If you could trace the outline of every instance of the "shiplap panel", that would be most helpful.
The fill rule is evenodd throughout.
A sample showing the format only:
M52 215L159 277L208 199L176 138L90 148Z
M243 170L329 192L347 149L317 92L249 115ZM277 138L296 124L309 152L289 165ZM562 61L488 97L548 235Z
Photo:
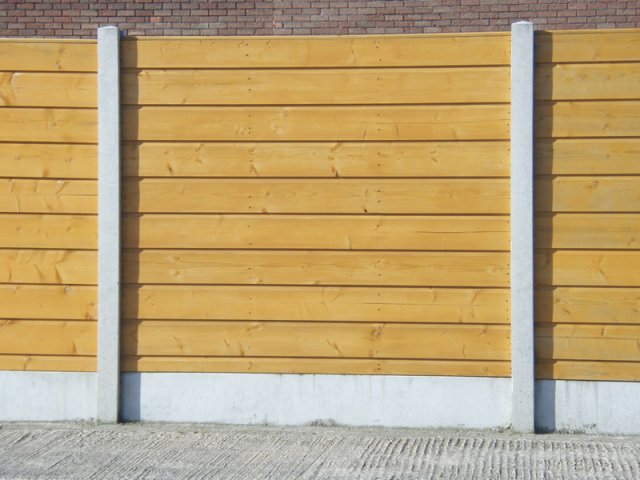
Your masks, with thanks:
M95 285L97 280L97 253L93 251L53 250L32 250L0 249L0 283L15 284L25 283L32 284L59 284L82 285Z
M122 42L122 65L126 68L157 68L162 69L185 68L283 68L342 67L379 67L509 65L510 37L505 33L468 34L370 36L263 37L196 37L192 38L146 37L125 38Z
M125 355L190 356L289 356L293 357L374 358L488 360L507 360L509 356L509 330L507 326L497 326L389 324L380 323L366 324L340 323L244 322L201 322L180 321L176 322L145 320L133 325L124 323L122 351Z
M122 150L124 175L150 177L390 177L509 177L509 143L504 141L395 142L289 142L210 142L125 142Z
M89 372L95 372L97 362L95 356L86 356L74 355L70 356L52 355L8 355L0 354L0 370L29 371L66 371Z
M124 246L131 248L211 248L266 249L405 250L466 250L473 251L509 249L509 220L507 216L381 216L343 215L223 215L147 214L128 214L123 217ZM288 232L287 235L278 235L273 232Z
M97 320L97 290L95 286L43 285L0 284L0 318L20 319Z
M0 141L15 142L41 142L64 143L97 143L97 111L93 109L38 108L25 108L5 107L0 109Z
M640 250L626 251L581 251L561 250L538 252L536 256L536 283L542 285L567 286L627 286L640 287L640 256Z
M351 285L442 286L507 287L509 279L509 254L505 252L428 252L421 253L395 252L327 252L323 251L301 252L282 251L154 250L125 251L123 255L123 278L126 283L197 284Z
M48 213L93 214L97 213L97 182L93 180L14 179L0 179L0 212L23 213Z
M163 106L123 107L123 140L158 141L205 141L209 140L228 141L369 141L502 140L509 139L509 106L501 104L476 105L378 106L297 106L285 107L265 106L237 107ZM627 130L638 122L631 117L632 104L626 113L632 123ZM620 121L621 128L625 123Z
M551 361L547 361L536 365L536 378L576 380L595 381L640 381L640 362L580 361L561 360Z
M509 293L507 289L447 288L323 287L314 286L292 287L249 286L171 285L126 285L123 290L123 316L130 319L207 320L250 320L375 322L495 324L509 324Z
M27 107L70 107L97 108L97 83L96 74L82 73L4 72L0 71L0 106Z
M0 214L0 248L49 248L72 249L97 249L97 215L60 215L22 214Z
M97 178L97 145L69 144L25 143L0 143L0 177L38 178L50 178L71 179L78 178L93 179Z
M96 355L96 338L97 322L48 320L26 320L0 319L0 354L47 355Z
M509 210L509 179L491 179L333 179L319 180L289 179L272 180L216 179L156 179L128 180L123 184L124 211L144 213L307 213L340 214L396 213L409 214L506 214Z
M9 71L89 72L97 72L97 42L93 40L29 39L6 39L0 39L0 70Z
M549 31L536 32L536 48L535 52L536 62L575 63L614 62L635 62L640 61L640 33L636 30L614 29L602 29L598 30Z
M535 294L536 323L571 324L635 324L640 325L640 288L609 288L587 287L537 287Z

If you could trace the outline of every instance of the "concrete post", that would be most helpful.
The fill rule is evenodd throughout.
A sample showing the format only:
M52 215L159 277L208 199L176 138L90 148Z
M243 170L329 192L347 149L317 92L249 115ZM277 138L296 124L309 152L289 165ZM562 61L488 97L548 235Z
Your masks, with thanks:
M512 354L512 429L517 432L534 432L534 321L533 206L533 144L534 72L534 25L529 22L512 23L511 38L511 213L511 324Z
M97 398L96 418L98 422L113 423L118 422L119 384L120 289L120 107L119 84L119 31L116 26L98 28L98 347L97 370Z

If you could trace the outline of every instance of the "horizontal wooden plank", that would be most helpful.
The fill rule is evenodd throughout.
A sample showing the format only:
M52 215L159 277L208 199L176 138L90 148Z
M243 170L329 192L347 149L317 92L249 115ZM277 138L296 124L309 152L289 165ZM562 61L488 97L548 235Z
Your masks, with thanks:
M96 355L97 327L97 322L75 321L43 320L15 320L0 320L0 354L23 354L28 355L32 354L49 355Z
M51 250L30 250L0 249L0 283L57 284L86 285L95 285L97 278L97 255L95 251Z
M543 214L536 216L535 239L537 248L576 249L640 249L640 214L610 213L591 214L573 213L558 213L553 215Z
M247 105L370 104L509 103L510 72L508 67L467 68L322 69L238 70L148 70L126 71L122 75L123 89L123 103L134 105Z
M67 144L12 143L0 143L0 177L45 178L97 178L97 145Z
M0 355L0 370L27 371L65 371L92 372L96 371L97 360L95 356L81 356L77 355L69 356L45 355Z
M640 381L640 362L611 362L601 361L597 362L583 361L572 361L563 360L559 361L540 363L536 365L536 378L551 379L574 380L599 381Z
M60 40L10 39L0 39L0 62L2 70L11 71L46 71L61 72L65 71L84 72L95 72L97 68L97 48L95 40Z
M554 138L595 137L636 137L640 131L640 116L636 115L640 108L640 101L588 101L584 102L576 101L540 102L535 105L535 133L537 137Z
M97 249L97 215L56 215L24 214L0 214L0 248L50 248L73 249Z
M640 83L640 63L606 63L604 64L543 64L536 68L535 79L535 98L539 100L592 100L615 99L638 99L639 95L638 90Z
M640 138L619 139L615 138L599 139L559 139L555 140L541 139L536 142L535 150L536 154L535 169L536 174L571 175L640 175L640 163L637 159L640 155Z
M122 150L124 175L131 176L164 177L393 177L487 177L509 177L509 144L503 141L461 142L354 142L342 143L320 142L251 142L233 143L223 142L207 143L193 142L177 143L157 142L125 143Z
M97 182L93 180L59 180L37 179L0 179L0 212L23 213L53 213L92 214L97 213Z
M42 142L65 143L97 143L97 111L93 109L31 108L23 108L5 107L0 109L0 123L2 127L0 131L0 141L17 142Z
M420 141L451 140L503 140L509 138L509 106L502 104L483 105L375 106L338 106L328 107L305 106L279 107L273 106L251 107L208 107L186 106L163 107L155 106L123 108L123 125L122 134L124 140L185 141L205 141L209 140L232 141L293 141L297 140L320 141Z
M146 356L123 356L122 361L123 371L142 372L187 372L262 373L321 374L363 374L414 375L475 376L506 377L510 375L510 363L506 361L422 360L348 359L316 358L283 358L261 357L244 358L238 357L188 357L180 356L168 357ZM0 367L2 361L0 356Z
M536 288L535 301L536 323L585 323L608 324L640 324L640 291L636 288L595 288L573 287L558 287L554 288Z
M126 68L269 68L279 67L296 68L323 67L459 66L466 65L509 65L510 42L508 34L456 34L452 35L415 35L328 37L208 37L194 38L140 37L123 39L121 45L122 65Z
M640 287L640 268L629 268L634 265L640 266L640 251L563 251L546 251L536 253L536 267L535 271L536 283L542 285L567 286L629 286Z
M507 289L467 289L325 287L213 286L180 286L148 285L140 286L128 285L123 288L123 316L130 319L205 320L240 320L321 321L437 323L496 324L509 324L509 293Z
M97 320L97 289L93 286L26 285L14 285L0 284L0 318L23 319Z
M536 32L536 47L535 52L536 62L579 63L627 61L625 62L640 61L640 33L636 30L605 30L575 31L553 31Z
M281 249L432 250L468 250L473 251L509 249L509 219L505 216L376 216L260 215L242 215L128 214L123 217L124 246L131 248L190 248ZM274 232L288 232L282 236ZM0 231L0 243L4 236Z
M0 72L0 106L31 107L74 107L97 108L97 83L96 74L88 73L66 73Z
M640 326L600 325L554 325L552 326L537 326L536 331L536 357L542 362L549 359L558 360L623 361L640 362Z
M363 324L268 322L176 322L147 320L123 325L122 350L125 355L192 356L232 356L249 357L253 356L355 358L451 359L470 360L509 360L509 327L497 326L389 324L379 323Z
M535 207L537 211L558 212L640 212L640 175L634 176L597 176L547 177L537 178L535 182Z
M296 179L271 180L219 179L149 179L137 180L131 179L123 184L124 211L138 213L301 213L358 214L392 213L413 214L505 214L509 212L509 179L335 179L312 180Z
M500 252L429 252L419 253L389 252L379 253L314 251L310 252L271 251L163 250L143 250L139 251L126 251L123 256L124 281L128 283L181 284L253 284L349 285L444 286L507 287L509 278L509 254Z

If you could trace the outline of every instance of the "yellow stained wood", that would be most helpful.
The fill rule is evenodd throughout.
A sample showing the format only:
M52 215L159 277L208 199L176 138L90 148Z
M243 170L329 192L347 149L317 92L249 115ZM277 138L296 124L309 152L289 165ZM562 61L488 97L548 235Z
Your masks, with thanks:
M0 44L0 70L9 71L52 71L95 72L97 68L97 45L95 40L58 40L12 39L1 39Z
M46 320L11 320L0 320L0 354L23 354L28 355L32 354L49 355L96 355L96 338L97 322Z
M600 325L554 325L552 326L537 326L536 331L536 357L542 362L549 359L558 360L625 361L640 362L640 326Z
M6 107L0 109L0 141L17 142L87 143L97 143L97 113L95 109L33 108L20 108Z
M471 68L324 69L317 70L303 69L255 70L148 70L128 71L123 74L123 100L124 104L151 105L293 105L316 104L365 104L490 103L509 102L510 74L508 67L477 67Z
M96 356L81 356L77 355L69 356L45 355L0 355L0 370L28 371L70 371L91 372L96 371Z
M0 249L0 283L60 284L95 285L97 278L97 256L95 251L51 250L26 250Z
M535 54L537 62L578 63L626 61L627 62L640 61L640 33L636 30L604 30L578 31L536 32L536 45Z
M297 213L358 214L391 213L414 214L506 214L509 210L509 179L323 179L311 180L297 179L275 180L213 179L147 179L126 181L123 186L124 198L123 211L146 213Z
M328 37L231 37L169 38L165 37L147 38L143 37L123 39L122 44L122 65L126 68L260 68L279 67L298 68L321 67L366 67L504 65L509 65L510 43L508 34L456 34L452 35L415 35Z
M507 289L408 288L308 287L230 286L178 286L148 285L140 286L128 285L123 288L123 316L130 319L207 320L239 320L322 321L431 323L509 324L509 293Z
M535 153L535 170L537 174L570 175L610 175L614 174L625 175L640 175L640 169L640 138L619 139L613 138L599 139L541 139L536 142Z
M573 287L558 287L554 288L536 288L535 301L536 323L550 323L631 324L640 324L640 290L636 288L595 288Z
M538 248L577 249L640 249L640 214L612 213L587 214L577 213L559 213L554 215L542 214L535 217L535 243Z
M0 318L25 319L46 319L97 320L97 291L95 286L68 286L46 285L14 285L0 284Z
M97 108L97 87L96 74L88 73L62 73L0 72L0 106L33 107L82 107Z
M562 360L558 361L540 363L536 365L536 378L559 379L568 380L615 381L640 381L640 362L612 362L568 361Z
M261 249L280 248L286 249L427 250L509 250L509 220L507 216L383 216L271 215L231 215L129 214L124 216L124 246L131 248L249 248Z
M536 283L543 285L566 286L629 286L640 287L640 268L635 268L640 266L640 251L562 251L542 251L536 254Z
M122 361L123 371L158 372L223 372L227 373L238 372L265 373L352 374L423 375L510 377L510 363L505 361L423 360L376 360L372 359L286 358L254 357L250 358L232 357L191 357L123 356Z
M0 214L0 248L50 248L73 249L97 249L97 215L56 215L24 214Z
M640 175L634 176L610 176L547 177L537 178L535 186L535 207L537 211L570 212L640 212Z
M123 108L123 140L192 141L220 140L225 141L281 141L285 140L332 141L416 141L455 140L503 140L509 138L509 106L502 104L477 105L378 106L341 106L323 107L311 106L213 107L181 106L165 107L155 106Z
M535 130L537 137L567 138L578 137L636 137L640 131L640 117L637 113L640 109L640 101L629 101L590 101L586 102L574 101L542 102L536 103Z
M97 182L92 180L8 179L0 179L0 212L23 213L56 213L79 214L92 214L97 213Z
M539 100L592 100L615 99L637 99L640 95L640 63L606 63L604 64L543 64L536 68L535 81L535 98Z
M285 142L237 143L219 142L211 143L189 142L182 143L150 142L135 143L127 141L123 146L123 162L124 174L130 176L174 177L417 177L433 177L442 176L453 177L484 176L509 177L509 144L503 141L455 142L354 142L342 143L320 142Z
M0 143L0 177L42 178L97 178L97 145L22 143Z
M126 251L123 257L124 281L128 283L187 284L247 284L353 285L442 286L507 287L509 278L509 254L501 252L427 252L421 253L385 252L374 253L362 252L327 252L323 251L301 252L276 251L158 250Z
M471 360L509 360L509 328L505 326L496 326L389 324L380 323L362 324L270 322L176 322L147 320L131 324L126 322L123 326L122 350L125 355L184 356L230 356L249 357L253 356L359 358L379 358Z

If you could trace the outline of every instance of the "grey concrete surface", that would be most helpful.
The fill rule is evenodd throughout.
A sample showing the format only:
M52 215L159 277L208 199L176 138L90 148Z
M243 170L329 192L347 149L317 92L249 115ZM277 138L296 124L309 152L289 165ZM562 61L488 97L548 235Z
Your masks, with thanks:
M323 426L286 428L282 427L233 427L227 426L136 424L95 426L91 424L10 424L0 424L0 478L17 479L48 478L56 479L137 478L166 479L193 478L234 479L395 479L583 479L640 479L640 438L573 435L534 435L488 432L350 428Z

